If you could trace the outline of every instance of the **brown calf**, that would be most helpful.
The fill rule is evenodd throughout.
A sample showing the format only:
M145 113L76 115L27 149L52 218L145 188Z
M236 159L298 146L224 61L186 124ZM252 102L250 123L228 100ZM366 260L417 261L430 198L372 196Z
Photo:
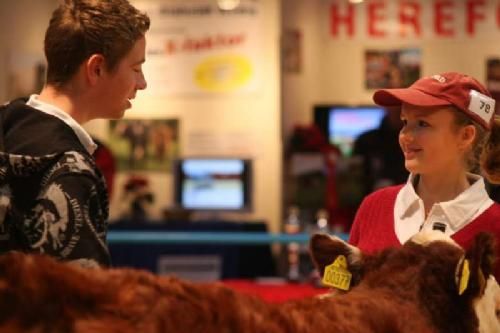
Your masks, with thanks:
M237 333L254 332L315 332L400 333L465 332L498 333L499 324L495 314L493 297L498 293L498 284L492 279L485 280L491 273L494 253L492 237L482 234L467 253L449 240L428 242L428 236L406 244L398 249L389 249L378 254L364 257L359 252L342 241L325 235L315 235L311 241L312 257L321 271L342 253L347 259L347 267L352 276L350 292L327 297L302 299L281 304L269 304L257 298L240 294L219 284L196 284L169 277L159 277L147 272L129 269L84 269L60 263L48 257L13 253L0 256L0 332L69 332L80 333L177 332L190 333L233 332ZM463 273L465 258L471 269L463 291L459 296L460 277Z

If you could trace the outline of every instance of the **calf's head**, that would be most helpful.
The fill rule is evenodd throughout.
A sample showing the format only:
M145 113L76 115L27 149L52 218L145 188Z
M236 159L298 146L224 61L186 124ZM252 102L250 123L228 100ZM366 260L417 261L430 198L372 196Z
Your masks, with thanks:
M421 310L441 332L473 332L478 331L482 333L500 332L500 289L493 275L495 256L494 236L484 233L477 235L471 247L465 251L450 238L439 231L420 232L399 248L390 248L374 254L364 254L357 248L337 238L324 234L317 234L312 237L310 243L311 258L323 277L340 256L344 266L350 276L349 290L354 289L358 294L364 290L385 290L396 298L414 301Z

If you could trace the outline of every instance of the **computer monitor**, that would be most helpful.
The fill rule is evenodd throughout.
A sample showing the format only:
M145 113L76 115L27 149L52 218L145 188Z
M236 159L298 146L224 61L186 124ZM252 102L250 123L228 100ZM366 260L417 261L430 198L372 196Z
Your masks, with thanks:
M379 127L383 117L385 116L385 110L377 106L356 106L334 105L319 105L314 107L314 117L315 123L322 131L330 143L336 145L341 151L344 156L351 156L354 143L357 138L363 133L369 130Z
M252 164L250 159L236 158L191 157L177 160L174 164L174 184L175 200L176 206L187 210L198 211L250 211L252 207Z

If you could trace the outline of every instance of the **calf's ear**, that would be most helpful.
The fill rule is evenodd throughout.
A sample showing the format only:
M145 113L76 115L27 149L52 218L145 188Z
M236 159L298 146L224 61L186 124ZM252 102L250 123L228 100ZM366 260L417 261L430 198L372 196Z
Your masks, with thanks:
M479 233L475 238L472 244L466 252L464 257L458 263L456 271L456 281L459 294L468 294L474 297L482 295L486 287L486 283L490 275L492 275L494 271L496 256L496 247L495 240L492 234L488 233Z
M326 234L315 234L310 238L309 249L311 258L322 277L325 272L325 268L335 262L339 256L343 256L346 260L345 261L347 266L346 268L352 276L351 281L351 286L358 284L361 277L360 269L362 265L362 254L358 248L349 244L337 237Z

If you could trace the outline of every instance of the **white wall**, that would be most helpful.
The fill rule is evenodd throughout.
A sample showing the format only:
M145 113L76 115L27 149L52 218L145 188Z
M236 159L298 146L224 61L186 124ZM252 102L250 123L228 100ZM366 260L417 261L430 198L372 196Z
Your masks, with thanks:
M5 74L7 73L7 57L14 51L43 57L43 40L45 29L53 9L58 0L39 0L35 1L29 0L0 0L0 102L6 100L7 86L7 78Z
M280 5L279 0L262 0L262 71L263 75L260 86L254 94L241 96L195 98L167 97L152 97L139 93L132 108L125 117L179 118L181 130L180 137L182 155L191 154L188 147L189 137L192 133L209 133L218 137L235 141L233 145L240 150L251 151L254 159L254 212L246 214L219 215L238 220L263 220L268 222L270 231L278 231L281 224L281 181L282 155L281 134L279 71L279 57ZM56 0L18 0L14 1L0 0L0 54L3 55L13 49L38 51L42 54L44 32L51 13L57 2ZM168 174L154 174L151 181L157 194L154 215L159 216L161 209L172 204L172 177ZM106 138L107 121L94 121L85 126L89 131L101 138ZM5 75L0 75L0 98L5 99ZM111 203L112 216L117 216L117 208L121 202L116 196ZM238 147L237 140L244 142L252 147ZM116 186L121 186L124 178L120 175L116 181ZM0 73L5 73L5 69L0 63Z
M282 97L283 129L285 137L289 135L290 131L295 124L306 124L310 122L312 118L310 109L313 102L319 99L319 91L320 85L318 80L322 75L321 69L322 55L322 45L320 39L320 24L316 21L321 14L320 1L290 0L282 0L282 18L281 22L283 32L289 29L298 30L301 34L301 38L302 64L300 73L282 74Z
M371 103L372 90L364 89L364 50L368 48L377 49L396 49L406 47L416 47L422 50L422 76L448 71L457 71L471 75L484 83L486 59L492 56L500 57L499 29L494 21L497 1L485 1L486 7L480 10L487 11L487 22L478 22L478 33L473 37L465 36L463 24L464 1L456 0L453 12L455 19L454 25L457 37L450 39L433 37L428 31L433 24L431 9L433 1L421 0L423 10L422 21L424 36L420 38L409 38L405 40L396 38L384 38L380 40L369 39L364 36L351 39L345 38L333 39L328 30L329 6L334 0L286 0L282 0L282 29L297 29L302 32L303 71L298 74L284 74L282 79L283 111L285 136L290 134L294 124L310 124L313 120L313 105L324 103L364 104ZM360 14L356 18L363 19L365 4L359 5ZM394 8L390 8L384 15L394 17ZM395 6L396 1L386 0L389 5ZM494 26L492 30L481 29L485 26ZM335 0L338 3L346 3L348 0ZM387 22L389 26L395 22Z

